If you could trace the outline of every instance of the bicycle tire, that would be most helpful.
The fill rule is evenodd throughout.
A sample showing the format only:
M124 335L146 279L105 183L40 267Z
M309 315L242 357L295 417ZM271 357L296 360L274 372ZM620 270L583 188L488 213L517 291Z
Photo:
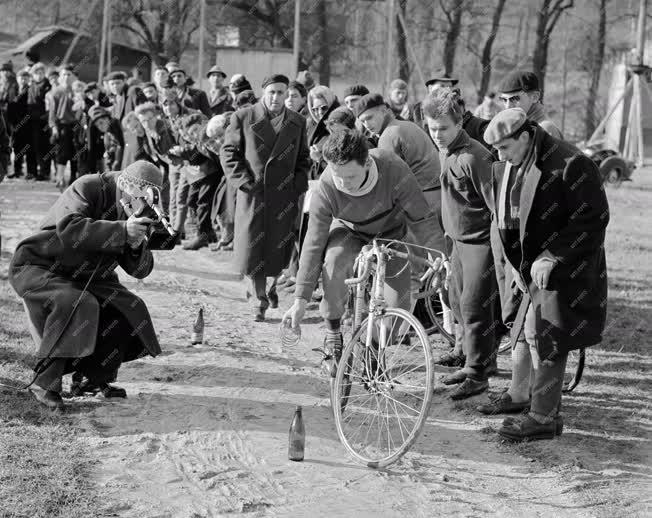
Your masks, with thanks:
M578 357L577 365L573 373L572 377L569 381L564 383L563 390L562 388L563 393L569 393L573 391L579 384L581 380L585 366L586 356L586 352L584 348L577 350ZM576 351L570 351L569 355L574 353Z
M387 308L381 318L396 317L408 323L415 332L416 337L419 341L421 350L424 356L425 377L424 398L417 398L422 400L414 425L408 436L404 438L399 418L399 428L403 441L397 449L384 457L374 458L364 455L351 444L344 429L342 406L347 407L346 403L342 405L342 398L350 398L350 390L346 392L345 376L352 377L351 373L347 373L345 368L338 368L333 393L333 408L336 426L340 440L344 446L355 460L371 468L383 468L395 462L405 454L420 435L430 411L434 386L434 371L431 347L424 328L414 315L402 309L394 308ZM361 324L344 348L340 365L352 366L355 360L354 349L362 344L360 340L367 329L369 318L380 318L370 314ZM403 347L403 344L398 341L392 347ZM380 363L386 360L377 357L376 361ZM365 354L368 354L368 348L363 344ZM387 427L389 433L389 417ZM395 384L402 385L400 381Z
M424 304L430 321L434 324L434 328L430 329L434 332L436 330L444 340L448 342L451 346L455 346L455 337L445 329L443 320L440 315L441 305L440 292L442 292L444 300L448 300L448 296L443 285L438 289L434 289L432 285L435 283L435 272L431 272L425 283L426 287L424 298Z

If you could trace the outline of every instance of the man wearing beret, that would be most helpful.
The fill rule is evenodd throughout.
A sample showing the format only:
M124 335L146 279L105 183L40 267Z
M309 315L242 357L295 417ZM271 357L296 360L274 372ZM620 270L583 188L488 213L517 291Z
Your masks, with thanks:
M202 90L190 87L188 79L185 72L181 67L170 68L170 78L174 84L174 88L181 103L188 108L199 111L204 114L207 118L211 118L211 110L206 93Z
M379 94L367 94L359 100L354 112L359 120L369 132L379 136L377 147L397 154L410 168L417 180L432 209L438 214L441 210L440 173L439 155L437 150L428 136L414 123L409 121L397 120L393 112L387 105L383 97Z
M289 78L279 74L264 79L261 101L252 106L238 110L232 116L230 124L226 131L220 157L225 174L234 187L238 189L236 207L234 249L238 268L251 282L255 299L255 321L264 321L267 307L278 305L273 281L269 298L266 286L267 276L275 280L288 265L294 244L299 198L307 189L308 183L307 174L311 164L307 142L305 117L285 108Z
M137 105L146 102L147 99L138 86L128 86L126 83L126 73L117 71L109 74L106 78L109 88L109 96L112 102L111 115L121 123L125 115L133 111Z
M541 100L541 96L538 77L534 72L519 70L515 70L504 78L499 88L499 96L505 107L506 108L520 108L525 111L529 120L535 122L551 135L558 139L563 139L562 134L558 127L548 118Z
M137 197L143 196L147 188L159 189L162 181L160 170L148 162L137 161L124 170L83 176L71 185L52 206L37 232L19 243L10 265L9 280L18 295L22 297L29 317L31 331L38 348L37 376L30 390L38 402L52 409L62 409L61 386L63 374L73 372L77 393L100 390L106 397L125 397L124 391L108 384L116 379L121 362L133 360L145 354L157 355L161 351L146 304L121 284L114 270L119 266L131 276L140 279L149 275L153 268L153 256L145 244L152 219L126 214Z
M208 99L211 116L219 115L233 110L232 98L228 89L223 86L223 82L226 78L226 74L216 65L207 72L207 76L209 83Z
M576 147L551 135L540 126L529 120L521 108L510 108L500 113L490 122L484 137L498 152L501 161L493 164L493 182L494 215L507 260L512 268L516 285L524 294L520 314L527 309L523 325L517 320L512 331L512 341L518 339L512 353L512 378L509 390L492 403L478 408L483 413L520 413L529 408L529 413L516 419L506 419L498 433L509 440L550 439L562 433L563 419L559 412L566 362L569 351L594 345L601 341L606 318L607 298L607 281L604 242L609 213L607 199L601 183L597 166ZM531 366L535 377L530 377Z

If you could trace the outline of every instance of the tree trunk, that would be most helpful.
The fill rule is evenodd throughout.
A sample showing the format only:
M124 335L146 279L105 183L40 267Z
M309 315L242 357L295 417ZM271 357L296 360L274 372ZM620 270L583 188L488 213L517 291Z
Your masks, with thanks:
M552 33L562 13L574 6L574 0L555 0L551 9L550 5L553 0L543 0L541 8L539 9L536 33L536 39L533 60L533 70L539 74L541 98L543 100L549 45Z
M319 76L320 84L327 86L329 86L331 73L329 37L327 28L328 28L327 0L318 0L317 9L317 13L320 29L320 49L319 72Z
M458 39L461 32L463 8L463 0L455 0L455 5L451 8L452 15L449 15L449 25L445 40L443 60L444 64L445 73L448 77L452 75L454 68L454 63Z
M590 138L596 127L595 108L600 82L600 77L604 59L606 35L606 8L607 0L600 0L598 29L597 42L596 40L597 48L592 50L593 58L591 66L591 77L586 107L585 130L586 139Z
M493 12L491 31L486 40L483 50L481 59L482 73L479 90L478 91L478 104L482 103L484 97L489 87L492 70L492 48L499 29L501 17L505 6L506 0L499 0Z
M397 27L396 36L397 51L398 61L399 77L403 80L407 82L410 76L410 69L408 56L407 43L406 39L407 37L406 27L405 29L401 23L398 14L395 19L396 29ZM406 12L407 0L399 0L398 4L398 8L404 20L406 19Z

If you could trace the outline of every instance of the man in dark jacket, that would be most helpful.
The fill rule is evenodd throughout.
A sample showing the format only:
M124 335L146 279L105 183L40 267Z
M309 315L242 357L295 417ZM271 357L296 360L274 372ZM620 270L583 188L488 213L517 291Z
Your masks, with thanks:
M223 86L223 82L226 78L226 74L217 66L213 66L208 72L207 75L210 87L207 95L211 114L213 116L222 114L233 110L233 100L228 89Z
M294 244L299 197L308 189L307 174L311 163L307 143L305 118L284 107L289 79L282 75L274 75L265 79L263 83L263 95L260 102L251 107L242 109L234 113L226 133L220 157L224 172L237 190L234 249L238 266L241 273L249 277L256 298L255 321L263 321L270 302L266 288L266 277L274 277L274 282L283 269L288 265Z
M18 89L17 94L14 98L9 101L7 114L12 133L12 145L14 156L13 173L8 177L18 177L22 176L23 164L27 162L27 153L31 147L30 126L31 128L30 118L28 110L28 102L30 74L28 69L21 69L17 74ZM35 175L28 175L28 178L35 178Z
M521 309L527 309L524 324L515 322L512 339L520 338L512 352L512 380L509 390L484 413L521 412L529 406L529 413L518 419L506 419L498 433L509 440L550 439L562 433L563 419L559 413L566 361L569 351L600 343L605 325L607 305L607 279L604 246L605 233L609 218L609 209L597 166L573 145L553 137L537 124L529 121L523 109L513 107L496 115L485 132L485 140L496 148L501 160L493 165L493 195L498 231L518 288L525 294ZM530 378L530 368L534 367L534 379ZM528 396L531 391L531 402L528 406ZM525 340L519 332L522 326Z
M114 118L121 124L124 116L134 110L137 105L148 101L138 86L128 86L126 83L126 73L118 71L110 73L106 78L109 86L109 96L112 102L111 113Z
M191 109L199 111L207 117L211 117L211 108L206 93L202 90L190 87L184 70L178 67L170 70L170 79L174 85L179 101L185 106Z
M463 334L459 339L466 354L464 368L443 379L446 385L460 384L451 395L451 399L463 399L482 392L488 388L487 380L495 345L496 314L494 310L494 301L497 290L490 239L491 209L491 166L493 159L491 153L462 129L464 111L459 102L457 91L442 90L429 95L422 105L430 135L439 149L442 162L441 184L442 216L444 230L452 242L450 297L454 314Z
M23 297L31 324L31 330L38 347L37 377L30 391L39 402L54 410L64 408L60 393L63 374L70 372L88 378L85 389L98 388L108 397L125 395L123 391L107 384L114 380L122 362L135 359L145 354L157 355L161 351L146 304L122 285L114 271L118 265L131 276L141 279L149 275L153 267L153 255L145 246L151 219L126 215L123 202L127 205L148 187L160 188L161 174L157 168L145 162L136 162L123 171L83 176L71 185L58 199L48 213L38 232L19 243L10 266L9 281L19 296Z
M27 154L27 161L28 175L36 177L36 179L45 181L49 180L51 159L51 145L49 141L50 136L48 124L48 114L46 108L45 98L51 87L49 80L45 77L46 69L44 63L35 63L30 70L32 79L29 89L28 100L31 145Z

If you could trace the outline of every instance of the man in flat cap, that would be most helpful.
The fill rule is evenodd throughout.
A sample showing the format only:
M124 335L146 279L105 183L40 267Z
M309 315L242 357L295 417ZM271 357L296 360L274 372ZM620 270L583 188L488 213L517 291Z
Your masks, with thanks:
M186 73L181 67L177 66L176 68L170 68L170 79L174 85L174 89L181 104L193 110L199 111L209 119L211 116L211 110L207 95L203 90L192 88L189 83Z
M28 104L31 145L27 153L27 159L28 175L33 176L38 180L49 181L51 159L49 137L48 116L45 99L52 86L46 77L46 69L44 63L36 63L30 68L31 82L29 87Z
M500 85L499 90L499 97L506 108L520 108L525 111L529 120L535 122L551 135L556 138L562 139L563 135L557 126L548 118L541 100L541 95L538 76L533 72L521 70L515 70L506 76Z
M207 72L207 76L209 83L209 90L207 94L211 116L219 115L233 110L232 98L227 88L222 85L227 76L216 64Z
M118 71L109 73L106 78L109 89L109 97L112 101L111 116L121 123L125 116L134 110L137 105L148 101L139 86L128 86L126 82L126 73Z
M524 326L518 317L512 330L512 343L518 339L512 353L512 378L509 390L497 400L478 409L484 413L520 413L529 408L529 413L514 419L506 419L498 433L509 440L550 439L562 433L563 419L559 413L565 368L569 351L594 345L601 341L606 318L607 300L607 282L604 246L605 233L609 218L609 209L597 166L576 147L551 135L529 119L521 108L510 108L496 115L485 131L485 140L497 150L501 161L493 164L493 184L494 214L507 260L513 271L515 282L524 295L519 315L524 314ZM529 375L533 366L534 376Z
M131 276L140 279L149 275L153 268L153 256L145 244L152 219L127 214L128 207L149 188L160 189L162 178L159 169L145 161L137 161L122 171L85 175L72 184L54 203L37 232L19 243L10 265L9 280L16 293L23 298L30 323L30 329L38 348L37 376L30 390L37 401L51 409L62 409L61 384L63 375L72 371L78 393L100 390L107 397L125 397L124 391L108 384L116 378L121 363L148 354L155 356L161 351L145 302L131 292L119 282L115 270L118 265Z
M238 189L236 206L234 248L238 269L250 280L255 298L255 321L264 321L267 307L278 305L273 282L288 265L294 244L299 198L307 189L308 183L307 174L311 164L307 142L305 117L285 108L289 78L278 74L264 79L261 101L252 106L238 110L232 116L230 124L226 131L220 157L223 168L229 182ZM267 277L273 277L270 299L266 286Z

